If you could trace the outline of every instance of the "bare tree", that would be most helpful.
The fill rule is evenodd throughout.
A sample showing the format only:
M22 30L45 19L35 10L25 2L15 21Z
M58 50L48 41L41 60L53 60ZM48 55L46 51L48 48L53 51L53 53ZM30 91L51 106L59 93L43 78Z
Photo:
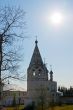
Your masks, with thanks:
M19 8L17 9L13 9L9 7L4 7L6 8L0 9L0 105L2 105L2 99L3 83L4 79L11 77L16 69L17 69L19 65L18 66L18 61L20 61L20 57L18 52L17 49L18 46L16 46L22 42L19 42L21 37L22 39L23 37L23 32L22 32L24 24L25 24L24 19L25 12Z

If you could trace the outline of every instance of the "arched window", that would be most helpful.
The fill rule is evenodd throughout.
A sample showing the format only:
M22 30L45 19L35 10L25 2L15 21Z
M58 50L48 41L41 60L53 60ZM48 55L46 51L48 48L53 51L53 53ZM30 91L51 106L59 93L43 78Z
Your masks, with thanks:
M35 76L35 70L33 73L33 76Z

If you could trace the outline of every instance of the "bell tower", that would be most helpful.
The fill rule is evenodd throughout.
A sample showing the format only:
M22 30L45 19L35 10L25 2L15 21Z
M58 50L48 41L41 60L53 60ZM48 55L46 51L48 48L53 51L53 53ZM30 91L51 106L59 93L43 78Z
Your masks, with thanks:
M43 64L43 60L42 60L38 46L38 42L37 39L35 42L35 46L31 60L27 71L27 91L31 91L31 89L35 89L37 86L37 89L40 84L41 86L41 82L44 81L48 81L48 71L44 63ZM39 85L36 85L37 84Z

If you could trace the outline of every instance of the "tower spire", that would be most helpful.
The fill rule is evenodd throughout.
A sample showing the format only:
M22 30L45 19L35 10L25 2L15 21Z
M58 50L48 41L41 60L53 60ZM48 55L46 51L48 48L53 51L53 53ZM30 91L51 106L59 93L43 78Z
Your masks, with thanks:
M41 55L37 44L38 43L37 38L37 37L36 35L35 46L32 57L30 62L29 67L33 67L33 66L37 67L40 66L38 65L43 66L43 63Z
M53 76L52 65L50 65L50 81L53 81Z

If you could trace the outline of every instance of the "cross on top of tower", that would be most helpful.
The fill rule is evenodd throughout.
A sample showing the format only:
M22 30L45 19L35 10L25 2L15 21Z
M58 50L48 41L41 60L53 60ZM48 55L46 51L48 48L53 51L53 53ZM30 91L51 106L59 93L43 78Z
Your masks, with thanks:
M50 65L50 69L52 72L52 65Z
M36 37L35 43L37 46L38 41L37 40L37 35Z

